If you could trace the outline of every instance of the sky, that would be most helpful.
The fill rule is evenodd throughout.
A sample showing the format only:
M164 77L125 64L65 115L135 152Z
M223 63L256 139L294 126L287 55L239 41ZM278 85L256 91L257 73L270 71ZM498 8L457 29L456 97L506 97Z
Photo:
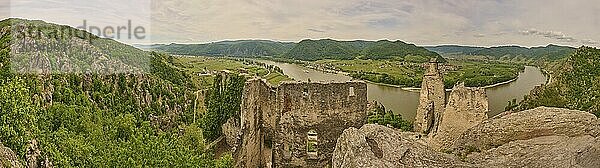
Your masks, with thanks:
M44 20L79 27L84 19L97 24L116 25L123 24L132 19L135 25L142 25L147 29L148 38L141 41L129 41L125 43L204 43L214 41L245 39L264 39L280 41L299 41L303 39L319 39L328 38L342 40L353 40L357 39L370 40L399 40L420 45L433 45L450 44L484 46L517 45L530 47L554 44L578 47L583 45L600 47L600 1L596 0L334 0L196 0L192 1L176 0L88 0L83 2L74 0L0 0L2 10L0 17L19 17Z

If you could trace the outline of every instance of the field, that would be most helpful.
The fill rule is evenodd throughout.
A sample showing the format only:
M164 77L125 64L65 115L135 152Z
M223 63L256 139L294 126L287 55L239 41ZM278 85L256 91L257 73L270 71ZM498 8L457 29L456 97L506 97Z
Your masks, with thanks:
M247 76L259 76L267 80L270 84L276 85L283 81L292 80L274 67L270 67L263 64L248 60L224 58L208 57L199 56L197 57L174 57L172 63L177 67L183 70L192 76L193 82L202 87L205 88L211 85L213 76L210 74L218 73L222 71L229 71L235 73L245 74Z

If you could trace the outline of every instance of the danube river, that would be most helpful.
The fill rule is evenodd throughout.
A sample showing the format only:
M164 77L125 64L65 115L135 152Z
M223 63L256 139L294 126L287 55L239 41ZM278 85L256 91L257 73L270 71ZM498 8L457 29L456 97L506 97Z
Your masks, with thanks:
M488 115L491 117L502 112L509 101L513 99L522 100L524 95L528 94L536 85L540 85L546 83L546 77L542 74L541 70L535 67L526 66L524 72L520 73L518 79L509 83L492 87L486 89L489 100L490 111ZM368 99L377 101L383 104L387 109L392 111L397 114L401 114L403 118L412 121L415 115L419 97L419 93L414 91L408 91L401 88L383 85L367 83L368 89ZM277 66L282 69L285 74L298 81L306 81L310 79L312 81L330 81L343 82L353 79L347 75L327 73L311 69L295 64L283 63L271 61L261 60L259 62Z

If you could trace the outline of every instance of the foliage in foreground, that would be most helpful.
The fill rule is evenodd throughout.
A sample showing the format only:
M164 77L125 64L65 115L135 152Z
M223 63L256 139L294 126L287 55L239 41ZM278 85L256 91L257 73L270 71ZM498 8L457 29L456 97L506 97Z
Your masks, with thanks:
M184 96L176 97L176 95L190 95L185 89L153 78L142 78L138 76L113 75L105 76L91 76L90 85L86 85L86 77L79 75L70 75L52 75L51 80L46 81L35 76L22 76L18 75L4 76L0 86L0 104L2 108L0 115L1 122L0 141L17 153L21 160L24 160L28 140L37 139L42 156L49 157L53 164L60 167L78 167L83 166L100 167L104 166L115 167L131 167L143 165L148 166L167 167L171 166L212 167L216 164L211 152L204 149L204 139L202 129L185 115L179 115L168 119L173 125L169 127L163 127L163 123L152 123L149 116L170 116L174 109L167 108L182 105L188 106L177 113L192 114L191 104ZM149 98L157 101L140 104L135 88L140 88L149 92ZM54 90L50 100L43 99L43 86L52 86ZM151 83L151 85L140 85L135 82L135 78ZM51 105L46 101L52 101Z
M166 63L165 56L155 53L146 53L137 56L149 58L154 70L148 74L51 74L41 75L12 73L10 66L10 35L3 33L0 43L0 143L14 151L22 164L26 163L26 156L29 142L34 140L38 142L39 160L47 158L57 167L138 167L142 166L155 167L232 167L230 156L215 160L211 151L205 149L205 142L203 134L202 123L193 120L194 112L195 88L187 83L187 76ZM131 56L132 46L107 44L111 56ZM0 27L11 26L5 21L1 21ZM73 43L75 47L90 47L83 44ZM43 45L32 41L31 45ZM47 24L40 21L35 24ZM50 55L58 53L46 52ZM33 50L31 52L45 52ZM122 48L120 50L109 48Z
M207 112L204 116L203 120L204 136L209 140L217 139L221 134L221 126L231 117L236 117L236 121L239 121L242 95L245 82L245 77L238 75L217 75L214 80L212 88L208 92L205 100L205 104L207 108Z
M370 124L389 125L395 128L400 129L404 131L411 131L413 127L412 123L410 121L404 120L400 114L394 114L391 110L387 111L386 110L384 106L380 104L377 104L375 108L368 117L368 123Z

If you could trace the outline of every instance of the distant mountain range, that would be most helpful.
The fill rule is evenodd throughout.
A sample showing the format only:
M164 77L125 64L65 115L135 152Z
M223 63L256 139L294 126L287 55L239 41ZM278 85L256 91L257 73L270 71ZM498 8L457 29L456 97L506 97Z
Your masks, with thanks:
M556 60L561 59L567 57L573 53L576 49L576 48L565 46L552 45L548 45L543 47L533 47L529 48L518 46L510 46L488 47L490 48L482 47L465 46L453 45L443 45L441 46L430 46L425 48L429 50L448 57L459 56L484 56L488 57L492 59L511 59L518 58L538 60Z
M294 43L281 42L277 42L265 40L240 40L238 41L226 41L216 42L204 44L175 44L175 43L167 45L157 45L152 49L171 53L173 54L186 55L219 56L249 57L258 56L272 56L279 55L283 54L293 48Z
M366 59L406 59L410 61L423 62L433 58L438 58L442 59L439 54L429 51L425 48L399 41L379 40L381 41L365 41L361 40L349 41L340 41L329 39L312 40L308 39L297 43L260 40L225 41L203 44L181 44L159 45L152 49L174 54L187 55L216 56L250 57L257 56L269 56L302 60L339 59L353 59L357 58Z
M137 45L136 47L143 49L161 51L173 54L186 55L213 56L252 57L268 56L311 61L325 59L391 59L404 60L416 62L423 62L436 57L443 61L442 55L445 57L460 57L481 56L490 59L517 60L546 60L551 61L565 58L574 52L575 48L566 46L550 45L539 47L504 46L492 47L484 47L451 45L429 46L424 47L406 43L402 41L391 41L387 40L371 41L360 40L348 41L341 41L329 39L324 39L316 40L306 39L297 43L289 42L280 42L265 40L249 40L227 41L215 42L203 44L174 44L165 45L161 44L153 45Z

